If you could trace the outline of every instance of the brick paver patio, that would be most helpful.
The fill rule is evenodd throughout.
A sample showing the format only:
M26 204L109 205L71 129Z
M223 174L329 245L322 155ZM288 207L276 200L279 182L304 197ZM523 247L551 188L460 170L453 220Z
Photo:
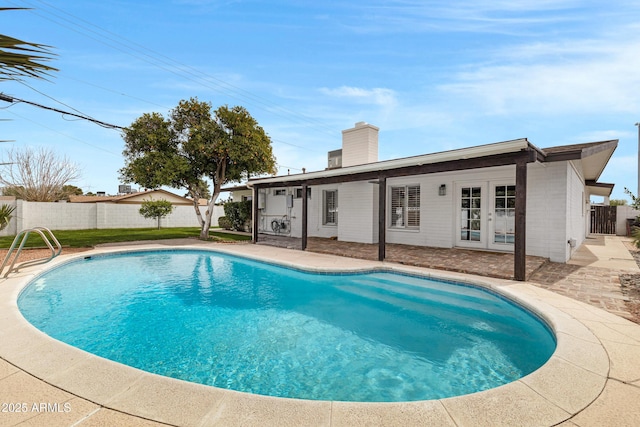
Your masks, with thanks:
M625 304L628 299L621 292L619 277L622 271L603 268L581 266L550 262L544 258L527 255L526 264L526 276L529 283L595 306L625 318L632 318ZM386 261L409 265L503 279L513 279L513 253L505 253L454 248L450 249L394 244L386 244ZM307 251L364 259L376 260L378 255L378 244L367 244L312 237L308 239ZM296 249L301 249L301 240L282 236L259 235L259 244L263 244Z
M386 261L409 265L504 279L512 279L514 267L513 254L487 251L468 250L456 248L452 249L394 244L386 244ZM378 245L340 241L322 238L309 237L307 247L308 251L363 259L378 260ZM260 236L258 240L260 244L264 244L297 249L301 249L301 240L282 236ZM526 274L528 278L548 261L542 257L527 256L526 265Z

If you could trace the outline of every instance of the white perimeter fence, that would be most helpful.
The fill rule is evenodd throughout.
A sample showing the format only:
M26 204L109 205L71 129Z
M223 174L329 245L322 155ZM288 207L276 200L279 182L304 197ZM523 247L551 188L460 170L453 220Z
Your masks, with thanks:
M616 217L616 235L626 235L627 231L627 219L631 219L640 216L640 211L633 209L629 206L617 206Z
M11 222L4 230L0 231L0 236L15 235L19 231L29 228L41 226L54 230L101 229L124 228L143 228L156 227L158 222L154 219L146 219L139 214L140 204L90 203L34 202L12 199L4 199L0 196L0 205L5 204L16 207ZM199 227L193 206L178 205L169 216L161 220L161 227ZM640 215L640 211L633 209L629 206L617 206L617 235L625 235L627 231L627 218L636 218ZM212 226L217 226L219 217L224 216L223 206L215 206L212 218ZM207 207L201 205L200 210L204 217Z
M0 205L5 204L16 207L11 222L4 230L0 231L0 236L14 235L21 230L36 227L46 227L52 230L104 229L123 228L142 228L157 227L157 219L145 219L139 212L140 204L88 203L30 202L19 200L0 200ZM174 227L200 227L193 206L178 205L171 214L161 220L161 227L165 228ZM224 216L223 206L215 206L212 218L212 226L217 226L219 217ZM201 206L200 211L204 217L207 206Z

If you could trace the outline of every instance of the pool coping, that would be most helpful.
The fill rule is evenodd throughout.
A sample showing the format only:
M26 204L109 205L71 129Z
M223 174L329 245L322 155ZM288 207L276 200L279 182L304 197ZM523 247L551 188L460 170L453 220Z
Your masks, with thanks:
M514 382L483 392L437 400L393 403L372 403L317 401L270 397L215 388L149 373L96 356L48 337L25 320L18 310L17 299L20 292L39 272L78 258L107 253L167 249L161 245L148 244L134 247L109 247L71 255L60 256L47 265L32 267L0 282L0 358L46 383L100 406L129 415L172 425L245 425L249 424L276 425L368 425L372 424L481 425L555 425L567 421L576 424L603 394L612 377L611 353L617 354L615 349L606 347L612 340L609 332L622 331L636 351L640 348L640 326L598 309L525 283L443 272L391 263L348 259L335 256L253 245L185 245L181 249L213 250L309 271L333 271L350 272L380 270L432 277L485 287L519 303L544 319L557 335L557 349L546 364L536 371ZM620 381L632 383L637 371L626 367ZM635 378L640 388L640 373Z

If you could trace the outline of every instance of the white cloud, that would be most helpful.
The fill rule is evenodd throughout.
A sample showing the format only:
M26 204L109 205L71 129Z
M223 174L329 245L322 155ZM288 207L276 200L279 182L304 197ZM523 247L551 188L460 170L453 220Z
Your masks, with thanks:
M533 112L544 113L637 112L640 107L640 101L634 88L640 87L640 74L631 71L640 69L640 39L614 38L595 41L567 41L554 43L512 46L494 55L501 65L477 65L477 70L458 73L456 82L439 87L445 94L470 99L488 114L523 113Z
M345 99L350 100L353 102L364 104L371 104L389 108L395 107L397 104L397 98L394 90L383 88L378 88L368 89L345 86L340 86L342 87L332 89L328 88L320 88L320 92L330 97Z
M470 32L520 35L537 32L538 28L551 24L560 28L563 23L582 21L595 12L608 11L612 8L604 9L604 5L588 4L579 0L521 0L517 1L507 0L393 0L372 1L368 6L345 5L341 20L344 26L358 32L396 33L401 32L409 33L424 32Z

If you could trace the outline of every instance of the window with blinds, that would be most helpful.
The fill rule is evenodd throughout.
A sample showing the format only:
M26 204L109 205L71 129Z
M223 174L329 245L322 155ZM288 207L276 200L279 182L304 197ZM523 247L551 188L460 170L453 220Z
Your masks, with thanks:
M338 190L324 190L323 193L323 225L337 225L338 217Z
M391 186L391 199L390 228L419 228L420 224L420 186L416 185L412 186Z

